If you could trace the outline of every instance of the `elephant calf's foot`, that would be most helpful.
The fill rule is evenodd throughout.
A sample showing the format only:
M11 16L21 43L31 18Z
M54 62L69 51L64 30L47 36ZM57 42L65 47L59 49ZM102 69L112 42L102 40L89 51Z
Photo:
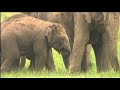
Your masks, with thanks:
M86 65L82 64L81 67L81 71L83 72L87 72L89 70L91 70L89 69L93 66L91 62L90 62Z
M50 67L52 68L45 68L49 71L52 72L56 71L55 67Z
M12 70L10 68L2 67L1 66L1 70L2 74L4 72L11 72Z

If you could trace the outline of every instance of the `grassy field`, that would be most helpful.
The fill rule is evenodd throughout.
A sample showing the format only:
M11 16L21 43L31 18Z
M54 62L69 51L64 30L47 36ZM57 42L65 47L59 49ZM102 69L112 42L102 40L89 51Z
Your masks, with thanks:
M93 65L90 70L86 73L81 73L69 74L66 70L64 66L63 61L61 55L59 55L53 48L53 55L55 56L53 56L55 60L56 70L56 72L49 72L45 70L44 70L41 72L34 72L36 71L32 72L27 70L27 68L29 64L29 60L27 60L27 63L25 68L21 71L14 71L10 73L2 73L1 77L4 78L120 78L120 73L112 71L105 72L101 73L97 73L96 71L96 67L95 58L93 50L91 52L92 63ZM15 14L18 14L14 12L9 13L5 12L2 12L1 15L1 22L11 16ZM119 33L118 48L118 56L120 62L120 31L119 29Z

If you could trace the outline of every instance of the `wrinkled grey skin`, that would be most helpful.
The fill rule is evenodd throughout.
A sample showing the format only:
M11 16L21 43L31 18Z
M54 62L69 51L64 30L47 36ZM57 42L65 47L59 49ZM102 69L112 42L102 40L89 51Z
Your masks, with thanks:
M97 70L99 72L109 70L112 68L116 71L120 70L119 69L118 59L117 54L117 41L118 35L119 17L118 12L73 12L38 12L40 13L34 12L27 12L26 14L39 18L44 20L56 22L62 24L66 30L68 37L69 37L72 50L69 60L64 60L66 66L68 66L68 61L69 63L69 71L70 73L74 72L78 72L82 70L83 63L87 61L87 59L84 59L85 54L87 45L91 43L94 50L96 58Z
M45 65L45 64L49 62L49 58L51 50L52 47L60 53L63 55L61 56L68 58L70 54L71 50L70 48L69 39L66 33L64 28L60 24L54 23L49 22L37 19L33 17L27 16L26 17L22 17L14 20L12 20L9 22L3 22L1 25L1 31L2 29L1 36L1 46L2 56L4 59L4 61L1 67L2 72L3 71L7 71L8 72L12 70L12 66L17 64L14 63L18 62L19 65L20 56L25 56L29 57L32 62L33 59L34 63L34 69L38 71L42 69ZM32 56L32 60L31 58Z

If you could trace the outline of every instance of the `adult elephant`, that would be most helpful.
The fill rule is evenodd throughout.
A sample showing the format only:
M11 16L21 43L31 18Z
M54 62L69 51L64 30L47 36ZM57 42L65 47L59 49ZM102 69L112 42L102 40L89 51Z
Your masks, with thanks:
M29 15L45 20L59 23L63 25L66 30L68 37L69 37L72 50L69 60L64 59L65 66L68 67L68 61L69 63L69 72L77 72L82 70L86 70L86 62L87 61L86 56L87 45L91 43L94 50L96 58L97 70L101 72L101 71L105 71L111 69L112 67L115 71L118 70L119 70L119 66L117 54L117 44L118 32L119 20L119 16L117 12L73 12L75 13L71 12L23 12L28 15ZM85 65L81 65L84 64L85 64Z

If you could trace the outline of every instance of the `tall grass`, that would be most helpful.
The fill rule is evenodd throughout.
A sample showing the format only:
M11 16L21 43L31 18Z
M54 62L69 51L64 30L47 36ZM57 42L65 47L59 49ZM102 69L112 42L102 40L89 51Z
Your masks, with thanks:
M53 57L55 61L56 71L54 72L50 72L44 69L43 71L39 72L32 71L34 72L27 70L27 69L29 65L30 61L28 59L27 62L26 67L22 70L15 71L8 73L2 73L1 77L4 78L120 78L120 74L119 72L115 72L111 70L111 71L101 73L97 73L96 68L95 56L93 50L91 52L91 58L92 64L93 64L91 68L87 73L83 73L83 72L81 73L69 74L66 70L64 65L63 62L62 56L57 53L54 49L52 49L53 51ZM2 12L1 15L1 22L11 16L18 13L14 12L8 13L6 12ZM120 62L120 29L118 35L119 36L118 39L118 56Z

